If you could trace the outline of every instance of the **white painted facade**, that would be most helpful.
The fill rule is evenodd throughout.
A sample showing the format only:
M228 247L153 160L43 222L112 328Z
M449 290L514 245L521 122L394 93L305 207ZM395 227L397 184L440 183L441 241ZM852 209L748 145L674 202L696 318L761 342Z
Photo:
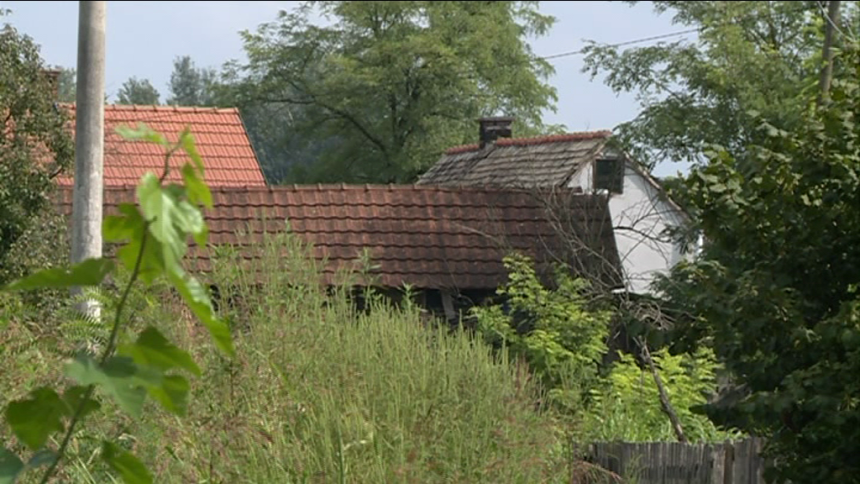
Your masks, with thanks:
M635 294L651 294L650 285L658 273L665 273L685 257L677 243L673 243L665 232L668 227L677 226L683 223L684 214L675 204L667 200L655 181L647 176L628 160L624 167L623 187L620 194L610 194L609 205L617 247L624 271L628 291ZM569 181L568 188L581 188L584 193L594 193L594 160L581 166Z

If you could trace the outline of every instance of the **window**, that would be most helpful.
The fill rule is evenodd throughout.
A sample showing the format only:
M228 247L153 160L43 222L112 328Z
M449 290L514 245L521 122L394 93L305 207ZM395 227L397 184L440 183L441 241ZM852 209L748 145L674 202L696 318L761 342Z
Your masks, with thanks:
M623 192L624 166L623 159L598 159L595 166L594 179L594 187L598 190L606 190L611 194L619 194Z

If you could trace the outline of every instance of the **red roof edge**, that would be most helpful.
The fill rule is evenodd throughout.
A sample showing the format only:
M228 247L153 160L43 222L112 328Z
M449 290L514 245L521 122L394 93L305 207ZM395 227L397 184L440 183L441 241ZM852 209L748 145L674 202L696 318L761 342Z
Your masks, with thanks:
M563 142L581 141L606 138L610 137L612 133L608 130L600 130L602 131L584 132L577 132L555 135L526 138L503 138L496 140L495 146L523 146ZM470 144L450 148L444 153L449 154L455 154L474 151L481 147L477 144Z

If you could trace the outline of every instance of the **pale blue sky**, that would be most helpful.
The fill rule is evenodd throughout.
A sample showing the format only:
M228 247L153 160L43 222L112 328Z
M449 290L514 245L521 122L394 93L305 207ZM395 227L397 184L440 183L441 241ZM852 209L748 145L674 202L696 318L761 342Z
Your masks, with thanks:
M190 1L150 2L108 2L107 35L106 84L110 99L128 77L148 78L165 98L173 58L189 54L198 65L218 67L231 58L243 58L242 44L238 32L275 19L279 10L292 8L297 2L249 1L194 2ZM567 2L541 2L541 11L556 17L557 21L549 35L531 42L536 53L545 56L579 50L585 39L612 44L681 31L683 27L672 24L669 15L655 15L649 1L632 8L619 2L599 1L571 1ZM580 72L583 56L573 55L551 60L557 71L551 82L558 90L558 113L547 113L547 122L565 124L570 131L609 129L634 117L638 111L638 104L632 95L616 95L598 79L591 81L588 75ZM0 1L0 8L12 9L12 14L3 20L12 24L20 31L34 38L42 47L41 54L48 64L73 67L76 63L78 1ZM661 176L673 174L683 167L679 164L668 164L656 167L655 174Z

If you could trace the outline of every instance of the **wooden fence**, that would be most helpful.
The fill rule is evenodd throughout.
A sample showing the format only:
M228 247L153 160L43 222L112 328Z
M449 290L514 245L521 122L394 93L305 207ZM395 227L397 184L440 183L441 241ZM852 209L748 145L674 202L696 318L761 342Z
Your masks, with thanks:
M764 484L763 474L764 460L759 455L762 445L761 439L750 439L718 444L688 444L664 442L656 443L591 443L588 454L591 462L624 478L624 482L630 482L640 484Z

